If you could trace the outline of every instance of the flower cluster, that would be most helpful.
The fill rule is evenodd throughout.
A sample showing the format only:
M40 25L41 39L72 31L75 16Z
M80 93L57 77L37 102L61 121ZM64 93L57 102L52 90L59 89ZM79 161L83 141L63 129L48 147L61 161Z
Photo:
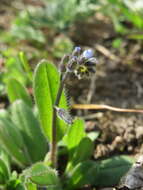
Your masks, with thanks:
M86 77L89 77L91 73L95 73L95 68L97 61L95 57L94 58L94 54L93 50L90 49L82 51L80 47L75 47L75 48L72 53L72 54L67 56L66 58L68 58L68 62L66 67L66 71L69 72L74 73L78 78L79 79Z

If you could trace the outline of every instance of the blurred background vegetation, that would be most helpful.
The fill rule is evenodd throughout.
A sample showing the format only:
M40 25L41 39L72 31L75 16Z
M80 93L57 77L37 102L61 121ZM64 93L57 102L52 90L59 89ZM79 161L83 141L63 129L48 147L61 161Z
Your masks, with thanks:
M30 81L26 75L22 61L19 56L20 51L26 54L27 63L31 67L42 58L47 58L58 63L59 59L66 53L70 52L75 45L86 47L89 46L95 49L96 55L99 56L100 62L104 64L107 59L112 62L120 62L128 64L142 61L143 57L140 53L142 45L143 35L143 4L142 0L63 0L17 0L1 0L0 3L0 66L0 94L5 93L4 85L10 76L14 76L21 82L30 87Z
M11 0L2 0L0 3L0 12L1 16L0 27L0 44L1 58L10 56L19 51L24 51L28 54L28 59L39 59L44 57L53 59L58 59L65 53L69 52L75 44L78 45L90 46L94 47L96 43L100 43L109 41L112 47L121 50L126 40L134 41L134 43L142 42L143 36L142 30L143 28L143 2L140 0L67 0L69 1L61 0L21 0L17 1ZM12 58L8 61L12 62ZM9 66L9 63L5 64Z
M13 77L30 89L31 87L30 70L34 68L36 63L43 58L53 61L57 65L59 62L61 57L72 50L74 46L89 47L93 48L100 64L97 74L97 78L100 77L101 82L106 75L108 79L111 72L106 72L109 70L116 67L119 72L121 67L126 72L137 64L142 64L143 58L142 51L143 29L143 4L142 0L59 0L1 0L0 3L0 82L0 95L5 98L6 93L5 86L9 78ZM142 84L137 84L135 87L139 92L138 96L139 100L136 104L140 104ZM85 102L86 92L84 97L82 97L77 94L71 92L75 97L79 96L79 100L75 100L78 102ZM120 76L114 76L115 81L120 80ZM126 106L132 106L135 104L130 101ZM136 67L135 71L139 72L140 68ZM135 75L131 81L137 78ZM82 88L82 84L80 84L78 88ZM73 84L69 84L69 87L74 85L74 81ZM96 101L100 99L97 95ZM120 93L115 96L120 97ZM102 103L105 99L104 95L103 98ZM113 102L107 101L108 104ZM24 53L24 57L20 55ZM129 82L126 86L130 86ZM121 105L116 101L117 105ZM124 78L124 81L129 79ZM112 86L117 86L113 84ZM3 102L3 97L1 101Z

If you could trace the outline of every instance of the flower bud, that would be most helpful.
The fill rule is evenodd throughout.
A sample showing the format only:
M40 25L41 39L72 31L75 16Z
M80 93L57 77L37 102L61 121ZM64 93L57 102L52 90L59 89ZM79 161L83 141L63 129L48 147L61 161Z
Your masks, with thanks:
M77 47L79 46L75 47L74 52L80 52L81 51L81 47Z
M89 49L87 50L85 50L82 55L84 58L88 59L92 58L94 54L93 50Z
M71 116L68 111L69 110L62 109L64 108L60 108L56 106L55 107L57 114L57 116L66 123L70 125L73 123L73 120Z

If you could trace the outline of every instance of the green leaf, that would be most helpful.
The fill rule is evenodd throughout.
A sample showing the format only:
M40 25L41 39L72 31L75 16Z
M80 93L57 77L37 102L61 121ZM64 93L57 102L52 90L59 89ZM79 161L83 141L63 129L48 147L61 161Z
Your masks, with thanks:
M9 116L9 113L4 109L0 109L0 118L7 118L8 120Z
M92 154L94 149L94 145L92 141L87 137L84 137L80 142L79 144L75 149L73 156L69 162L67 166L66 172L70 171L71 169L79 163L87 160L91 157Z
M26 182L26 186L27 190L37 190L37 186L36 188L37 185L30 182Z
M99 174L98 173L98 166L95 161L91 161L87 160L89 161L82 162L77 165L76 166L70 173L69 171L66 187L67 190L74 190L74 189L83 187L83 186L88 184L92 184L94 183L95 175Z
M0 124L2 129L2 133L3 131L7 136L7 138L12 140L15 144L16 145L20 148L22 148L24 145L22 137L19 131L15 126L12 121L8 120L4 119L6 118L1 118L0 120Z
M7 90L10 101L11 102L13 102L19 99L22 99L27 105L32 106L32 102L31 98L26 89L22 84L15 79L9 79L7 83Z
M44 42L45 44L45 39L44 35L41 30L37 29L35 29L31 26L28 26L28 24L25 28L25 26L21 26L13 25L11 28L11 36L16 40L26 40L33 41L33 40L43 44Z
M14 190L38 190L36 189L32 189L24 188L26 187L22 184L18 184L15 188ZM10 188L10 190L11 190L11 189Z
M24 145L22 137L19 131L19 130L16 129L15 126L12 121L2 118L0 118L0 141L1 145L16 162L21 166L25 165L28 161L26 157L25 155L24 157L24 149L25 145Z
M51 141L52 135L52 123L53 111L53 107L57 94L59 86L60 81L60 77L58 72L56 68L53 64L48 63L48 62L43 60L43 61L39 63L35 71L34 78L34 93L37 106L39 110L39 114L41 122L42 127L46 137ZM59 140L64 134L67 127L67 125L62 120L58 119L57 122L57 136ZM61 97L59 107L62 108L67 109L67 104L65 94L64 96L64 92Z
M24 67L25 71L26 71L30 81L32 81L32 77L33 78L31 69L26 56L24 53L24 52L21 51L19 54L19 57Z
M97 174L94 183L94 185L99 187L110 186L114 186L118 184L121 177L126 174L126 172L130 169L132 165L134 160L131 158L127 156L116 156L102 161L98 161L97 163L100 167L99 166L99 171L98 176ZM100 180L101 178L102 180L102 181Z
M5 160L0 159L0 171L3 171L5 177L8 181L9 175L10 177L9 168L7 168L7 166L4 161Z
M11 53L10 55L8 51L5 56L7 57L5 64L6 72L4 73L4 77L3 79L4 83L7 83L9 79L14 78L20 82L22 84L27 84L27 77L25 71L24 71L20 61L18 57L16 56L11 56Z
M25 186L18 177L17 173L14 171L11 175L10 179L7 181L5 188L7 190L27 190L25 187Z
M9 172L7 166L6 166L4 161L1 159L0 160L0 172L3 177L3 181L6 183L9 178Z
M12 119L15 124L20 131L25 144L27 148L28 154L29 155L32 162L35 162L40 160L43 159L47 151L47 144L45 138L42 133L38 120L35 117L32 111L29 106L26 105L23 101L19 100L15 102L14 102L11 108L12 114Z
M10 164L10 158L6 152L2 149L0 151L0 159L3 160L7 168L8 173L8 177L10 174L10 169L11 171Z
M101 187L114 186L118 184L121 177L129 170L132 165L133 161L132 159L126 156L117 156L112 158L101 161L96 161L98 162L92 161L87 161L79 163L73 170L68 173L68 179L70 180L67 180L67 190L70 190L83 187L83 186L88 184L93 185L96 187Z
M10 175L10 167L9 158L7 154L5 153L7 152L3 152L5 151L1 149L0 152L0 184L7 183L8 179L9 181Z
M5 183L5 178L4 174L0 171L0 185L6 184Z
M61 186L60 181L58 177L57 172L53 169L47 166L45 163L44 163L41 162L37 163L33 165L32 166L32 167L24 171L22 175L21 176L21 177L26 179L30 179L31 182L41 186L47 186L48 190L52 190L53 189L57 190L61 190Z
M72 164L74 165L78 164L78 163L86 160L90 158L92 154L94 149L94 145L93 143L88 137L84 137L80 142L76 149L75 150L72 160Z
M78 119L74 121L73 125L70 126L68 130L66 135L64 136L63 141L66 146L67 146L69 153L69 158L71 159L73 155L74 149L78 146L79 142L83 139L82 138L86 136L85 131L84 125L85 127L85 125L83 120L79 119Z

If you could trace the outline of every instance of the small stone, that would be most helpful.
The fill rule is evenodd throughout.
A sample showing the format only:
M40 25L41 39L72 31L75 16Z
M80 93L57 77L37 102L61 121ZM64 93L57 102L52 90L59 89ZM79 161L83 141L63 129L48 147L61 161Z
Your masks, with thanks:
M138 139L143 138L143 126L138 126L136 129L136 138Z

